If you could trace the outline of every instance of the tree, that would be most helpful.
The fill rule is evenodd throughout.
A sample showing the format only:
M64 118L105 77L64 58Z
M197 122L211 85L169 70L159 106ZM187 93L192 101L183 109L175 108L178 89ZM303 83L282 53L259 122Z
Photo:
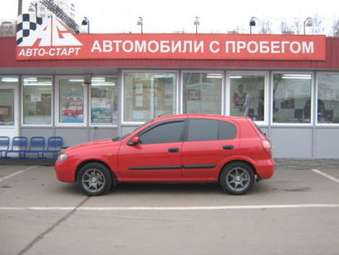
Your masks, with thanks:
M272 22L270 20L266 19L267 20L263 20L262 23L260 31L263 34L270 34L272 33L272 29L271 28Z
M339 38L339 20L338 18L335 22L334 20L333 28L332 26L333 36L338 36Z
M298 18L294 18L293 24L294 28L296 34L301 34L303 30L303 22Z
M281 30L281 33L284 34L294 34L295 32L288 24L286 21L282 21L280 26Z
M324 32L324 27L321 19L319 15L317 14L315 14L312 19L312 33L315 34L323 34Z

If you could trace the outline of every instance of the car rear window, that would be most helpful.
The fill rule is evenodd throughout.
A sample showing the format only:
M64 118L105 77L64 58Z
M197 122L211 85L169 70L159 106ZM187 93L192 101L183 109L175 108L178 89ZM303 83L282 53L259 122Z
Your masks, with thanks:
M234 139L236 136L236 128L234 124L224 121L215 120L209 119L190 119L188 122L188 128L186 141L196 141L219 140L223 140Z
M219 121L219 139L221 140L225 140L234 139L236 136L236 126L234 124L224 121Z
M202 119L190 119L188 123L187 141L200 141L213 140L217 140L218 138L218 121L216 120Z

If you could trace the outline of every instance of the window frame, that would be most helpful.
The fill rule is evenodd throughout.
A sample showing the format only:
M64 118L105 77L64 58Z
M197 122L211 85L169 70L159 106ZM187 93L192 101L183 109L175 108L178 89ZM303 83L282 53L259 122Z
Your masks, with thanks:
M84 118L82 123L64 123L60 122L60 117L59 113L60 109L60 80L67 79L84 79L84 82L86 78L85 76L81 76L77 75L79 76L56 76L55 79L55 90L56 88L55 95L55 126L58 127L87 127L88 125L87 117L88 115L88 84L84 83L82 86L83 90L84 104L83 109L84 107Z
M20 109L19 100L19 91L20 87L21 79L22 78L17 75L0 75L0 83L1 89L13 89L14 91L14 103L13 101L14 108L13 125L0 125L0 130L11 129L15 129L15 131L18 135L20 127L19 122L19 118L20 114L18 112L19 107ZM9 84L8 83L4 85L1 84L1 78L4 78L2 77L16 78L18 82L14 82Z
M182 132L180 136L180 140L179 141L162 143L149 143L145 144L141 143L143 145L161 144L174 143L179 143L184 141L184 139L186 132L186 125L187 119L183 118L182 119L168 120L156 123L142 130L135 135L138 136L139 136L141 141L141 136L146 133L157 127L168 124L173 123L182 122L183 124L183 128Z
M125 74L132 73L140 73L157 74L166 73L175 74L175 77L173 86L174 96L173 94L174 103L173 105L175 109L174 108L174 112L171 114L178 114L178 95L179 71L175 70L169 70L153 69L155 70L149 69L132 69L128 70L123 70L121 73L121 79L120 94L121 98L120 103L121 103L120 108L121 106L120 113L120 121L122 126L130 126L141 125L149 121L125 121L124 117L125 109L124 105L125 101L124 93L125 85Z
M191 114L189 113L185 113L183 112L184 104L184 86L183 82L184 80L183 78L185 73L198 73L215 74L219 74L222 76L221 91L221 96L220 115L225 115L224 105L225 103L225 71L223 70L212 70L200 69L197 69L193 70L185 70L181 71L180 80L180 103L181 101L180 110L180 114Z
M91 77L91 82L87 89L88 89L88 121L89 127L110 127L108 128L114 127L118 127L119 117L119 109L117 109L117 122L116 124L112 123L111 124L103 123L102 124L98 123L93 123L92 120L92 78L97 77L110 77L115 78L117 79L116 90L117 96L119 97L119 77L115 75L94 75L92 76ZM118 99L117 106L119 105L119 98Z
M271 113L270 116L270 122L271 126L276 127L312 127L314 122L314 89L315 80L314 77L314 72L310 71L296 71L292 70L288 71L275 71L271 72L271 85L270 94L271 98L270 109ZM310 123L278 123L273 121L273 117L274 113L273 111L274 101L274 94L273 96L274 90L274 75L276 74L300 74L311 75L311 93L310 97L311 101L310 116Z
M21 99L20 105L21 111L20 116L21 120L20 123L22 127L53 127L55 113L54 112L54 99L55 101L54 94L54 86L55 80L53 76L51 75L38 75L34 74L32 75L25 75L21 77L21 89L20 93ZM51 120L49 124L25 124L24 121L24 113L23 109L24 103L24 79L29 77L46 77L51 78L51 83L52 81L51 88Z
M267 71L227 71L226 74L226 98L225 102L226 110L226 114L224 115L232 116L236 116L231 114L231 76L240 75L253 75L264 76L264 120L262 121L253 121L259 126L268 126L269 124L269 113L270 109L269 98L270 91L269 89L270 79L269 72ZM273 105L273 100L272 103Z
M319 127L339 127L339 123L319 123L318 120L318 103L319 93L318 95L319 89L319 80L320 74L325 74L323 75L332 74L337 74L339 77L339 72L334 72L336 71L331 72L326 71L322 72L316 72L315 87L315 125Z

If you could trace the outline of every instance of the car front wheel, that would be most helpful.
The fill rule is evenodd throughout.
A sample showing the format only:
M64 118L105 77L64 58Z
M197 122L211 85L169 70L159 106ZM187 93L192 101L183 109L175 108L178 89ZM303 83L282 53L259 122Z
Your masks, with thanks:
M226 165L222 171L220 178L220 184L225 192L235 195L241 195L247 193L251 189L254 184L255 178L253 169L248 164L241 162L235 162L228 165Z
M94 162L88 163L81 168L78 174L77 183L80 188L86 195L93 196L101 195L106 193L110 191L112 187L112 176L109 169L105 166L99 163Z

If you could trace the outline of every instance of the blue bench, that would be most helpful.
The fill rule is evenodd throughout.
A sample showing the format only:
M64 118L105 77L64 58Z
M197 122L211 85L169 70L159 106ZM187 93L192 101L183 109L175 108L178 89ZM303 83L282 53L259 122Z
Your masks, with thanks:
M15 158L24 159L25 157L25 152L27 151L28 143L28 138L23 136L17 136L15 137L14 138L13 136L11 149L5 152L5 158L13 158L13 157L9 156L7 154L14 155L14 157Z
M64 143L63 138L59 136L53 136L48 138L46 144L46 138L41 136L37 136L31 137L29 141L28 138L23 136L19 136L13 137L12 142L10 147L10 141L9 137L4 136L0 136L0 159L29 159L33 160L38 159L53 159L57 158L58 153L63 149Z
M0 159L5 157L6 152L9 150L10 141L9 137L5 136L0 136Z

